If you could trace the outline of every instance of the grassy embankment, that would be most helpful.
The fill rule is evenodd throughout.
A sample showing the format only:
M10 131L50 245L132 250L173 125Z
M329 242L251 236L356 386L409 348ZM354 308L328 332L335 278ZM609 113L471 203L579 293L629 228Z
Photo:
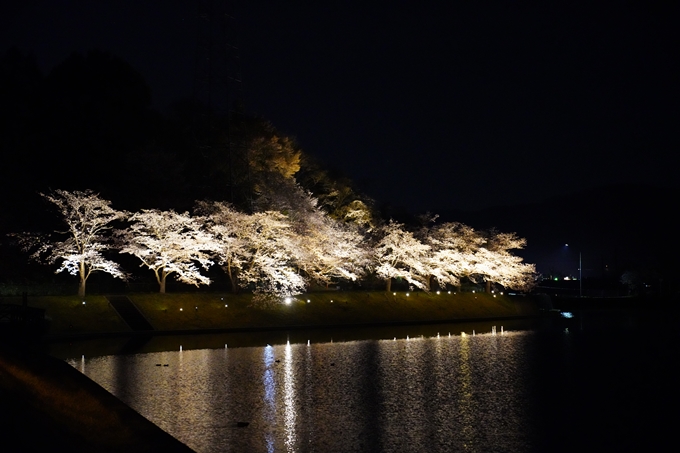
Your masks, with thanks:
M408 293L364 292L320 292L296 296L290 304L280 304L268 309L252 307L250 294L235 295L211 293L145 294L139 293L128 295L157 331L180 331L210 329L266 329L299 326L358 325L390 323L448 321L533 315L537 312L530 300L524 298L474 293L442 294L417 292ZM130 329L118 316L104 296L88 296L86 305L75 296L47 296L29 298L29 305L45 309L52 323L48 334L126 332ZM11 303L21 303L17 301L6 300Z

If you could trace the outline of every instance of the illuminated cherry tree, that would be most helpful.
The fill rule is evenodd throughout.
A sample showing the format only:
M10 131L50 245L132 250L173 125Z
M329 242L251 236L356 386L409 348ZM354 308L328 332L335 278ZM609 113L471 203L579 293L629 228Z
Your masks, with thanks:
M364 237L355 225L343 223L330 217L316 206L317 201L309 195L306 208L302 211L300 208L289 215L294 218L294 228L296 233L297 245L294 251L294 256L297 266L308 275L311 280L327 286L339 280L356 281L364 275L366 269L369 265L369 253L363 245Z
M405 230L402 224L390 220L390 222L381 228L381 239L373 250L375 263L375 273L386 281L386 291L391 291L391 282L393 278L403 278L412 286L426 290L428 277L432 273L428 263L429 259L430 247L414 237L413 233Z
M473 229L463 224L453 222L438 225L421 232L425 237L423 241L430 246L429 267L433 279L443 288L447 285L460 286L461 278L468 277L474 272L474 253L485 240Z
M72 275L77 275L80 281L78 295L84 298L86 289L86 282L93 272L104 272L121 279L126 279L127 275L121 270L119 264L104 257L103 253L112 248L110 238L107 234L115 221L126 219L128 213L112 209L109 201L103 199L91 191L74 191L56 190L49 194L40 194L56 206L67 227L66 231L57 233L67 237L63 240L55 240L50 237L23 235L22 244L27 251L38 247L31 256L32 259L49 264L61 263L56 273L65 271Z
M536 271L534 265L523 263L522 258L512 254L511 250L520 249L525 246L527 240L518 237L515 233L500 233L492 230L480 236L484 239L474 254L471 272L468 276L472 282L485 282L486 291L490 292L491 284L498 284L506 288L526 291L531 289L535 282Z
M282 297L300 294L306 288L307 282L297 271L294 261L298 244L289 220L285 215L275 211L267 211L250 214L238 212L229 203L219 202L200 202L197 209L205 215L207 229L213 236L217 245L213 253L217 261L230 278L233 289L242 288L251 288L263 301L267 296Z
M181 282L198 286L202 284L207 285L212 281L201 273L197 264L206 271L212 264L211 254L219 249L212 234L204 230L202 219L192 217L187 213L177 213L173 211L143 210L130 216L131 226L121 234L124 244L119 252L134 255L142 261L142 265L153 271L160 288L160 293L165 293L167 276L172 275Z
M290 296L302 293L307 286L307 282L296 270L293 259L297 245L290 223L284 214L274 211L266 211L249 215L246 230L249 234L247 238L247 250L243 257L243 266L240 273L240 281L245 286L251 285L256 295L273 296Z
M252 234L250 216L234 209L230 204L223 202L208 202L202 201L197 204L197 210L205 216L205 227L213 236L216 242L215 258L229 278L233 293L237 292L239 287L238 280L238 275L251 258L250 238Z
M333 219L318 206L318 200L298 185L291 183L281 187L280 191L258 200L259 207L267 211L276 211L284 214L290 224L288 250L295 268L305 276L307 280L326 285L342 280L357 281L364 273L364 269L368 265L367 252L361 245L365 238L358 232L359 228L356 224Z
M475 230L468 226L456 222L421 228L420 233L423 242L430 246L430 253L428 257L428 267L434 280L442 287L448 285L459 286L462 279L466 279L474 283L484 283L488 293L492 284L498 284L506 288L521 290L530 290L535 278L535 266L521 262L522 258L512 254L510 250L521 249L527 241L513 233L500 233L494 230L488 232Z

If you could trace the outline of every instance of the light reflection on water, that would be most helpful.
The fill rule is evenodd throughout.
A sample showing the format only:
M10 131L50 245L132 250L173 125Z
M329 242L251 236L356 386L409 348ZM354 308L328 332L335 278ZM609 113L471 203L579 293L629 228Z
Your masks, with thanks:
M394 340L372 340L311 344L302 343L256 347L191 350L102 357L69 362L156 424L198 452L232 451L236 452L315 451L325 452L530 451L532 415L526 403L529 381L525 354L532 332L506 332L502 335L448 336ZM238 422L248 422L248 427L239 427Z

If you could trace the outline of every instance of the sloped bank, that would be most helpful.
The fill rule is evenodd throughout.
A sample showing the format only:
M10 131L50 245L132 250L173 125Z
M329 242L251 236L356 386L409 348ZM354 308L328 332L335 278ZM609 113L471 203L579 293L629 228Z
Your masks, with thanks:
M214 331L264 330L325 327L330 326L369 326L373 325L434 323L538 316L541 312L541 300L535 297L511 296L499 294L439 292L351 292L329 291L299 295L266 308L254 305L251 294L193 293L172 294L138 293L127 295L157 332L204 333ZM130 335L132 331L103 296L89 296L84 303L76 297L37 297L30 300L30 305L45 309L51 323L46 337Z

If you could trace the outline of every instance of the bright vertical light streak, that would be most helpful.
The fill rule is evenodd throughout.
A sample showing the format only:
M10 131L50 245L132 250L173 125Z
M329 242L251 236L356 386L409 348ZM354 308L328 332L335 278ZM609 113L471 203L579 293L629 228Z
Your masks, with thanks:
M264 372L263 376L264 398L265 407L264 418L270 426L274 426L276 419L276 406L275 397L276 393L274 372L272 368L274 361L274 348L268 345L264 349ZM265 432L265 440L267 447L267 451L271 453L275 452L275 439L274 434L270 429Z
M459 408L460 417L463 428L460 434L461 438L465 444L472 445L476 433L474 423L475 419L474 408L473 388L471 367L470 346L470 338L465 336L461 336L459 361L460 363L460 382L461 380L459 403Z
M284 387L284 409L285 431L286 435L285 442L287 451L291 452L295 451L296 441L296 433L295 429L297 416L295 404L296 397L295 386L295 379L293 367L292 350L290 342L287 342L285 349Z

